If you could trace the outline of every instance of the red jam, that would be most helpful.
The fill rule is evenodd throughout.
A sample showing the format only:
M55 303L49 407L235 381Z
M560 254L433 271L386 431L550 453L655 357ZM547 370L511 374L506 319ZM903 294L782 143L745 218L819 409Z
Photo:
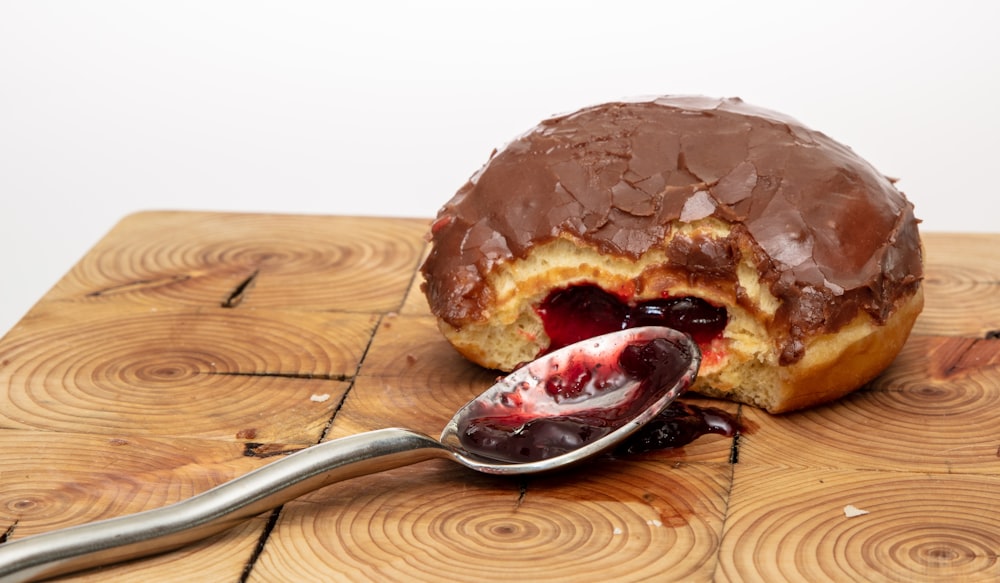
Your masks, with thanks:
M614 452L619 455L638 454L656 450L674 448L683 446L706 434L716 434L732 437L740 428L736 418L728 412L712 407L702 407L675 401L660 414L633 434L620 446Z
M572 362L546 379L543 391L534 392L535 399L551 401L549 409L558 411L561 402L573 405L571 413L548 415L530 414L523 411L547 409L535 402L528 408L521 402L515 412L480 411L459 423L458 434L463 447L470 452L493 459L514 462L536 461L561 455L585 446L621 427L649 406L662 392L661 387L671 388L688 368L691 357L665 338L634 343L625 347L613 363ZM600 398L604 391L622 386L629 379L641 381L640 388L617 399L605 399L601 408L580 408L579 403L583 400Z
M662 394L661 387L672 387L688 367L692 357L664 338L631 344L609 361L599 363L590 359L573 359L544 377L539 389L526 398L520 393L504 394L502 407L480 408L458 424L459 439L466 450L485 457L514 463L536 461L562 455L588 445L623 426L651 404L650 394ZM687 334L702 348L704 364L705 349L720 340L728 319L726 310L694 297L664 298L630 305L596 286L582 285L555 291L537 308L551 342L548 352L606 333L644 326L665 326ZM618 454L636 454L658 449L680 447L707 433L733 436L738 429L734 418L724 411L674 402L616 449ZM640 380L642 388L628 397L607 399L605 391L624 385L626 380ZM580 406L590 399L603 399L602 406ZM563 402L575 405L561 410Z
M585 339L622 329L643 326L663 326L681 331L689 335L703 348L722 335L728 319L725 307L716 307L699 298L691 297L669 298L645 301L633 306L626 304L613 295L594 285L581 285L558 290L550 294L537 309L551 343L548 350L552 351Z

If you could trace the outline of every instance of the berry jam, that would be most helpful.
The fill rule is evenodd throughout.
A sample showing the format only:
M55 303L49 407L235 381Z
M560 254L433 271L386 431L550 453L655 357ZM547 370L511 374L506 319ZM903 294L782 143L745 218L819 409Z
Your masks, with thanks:
M621 427L648 408L668 390L675 386L689 368L693 357L664 337L651 340L635 342L624 347L612 362L606 363L572 360L548 374L539 391L532 392L529 385L515 398L505 394L498 407L479 406L458 424L459 441L467 451L492 459L514 462L536 461L561 455L588 445ZM637 389L616 391L629 381L639 381Z
M681 331L691 336L698 344L703 346L720 337L726 325L728 318L725 308L714 306L699 298L690 297L668 298L645 301L632 307L595 285L581 285L558 290L550 294L537 309L551 342L549 352L588 338L619 330L642 326L663 326Z
M619 455L639 454L656 450L674 448L683 446L706 434L718 434L731 437L738 431L739 427L736 419L726 411L710 407L705 408L680 402L675 400L660 414L633 434L620 446L614 452Z

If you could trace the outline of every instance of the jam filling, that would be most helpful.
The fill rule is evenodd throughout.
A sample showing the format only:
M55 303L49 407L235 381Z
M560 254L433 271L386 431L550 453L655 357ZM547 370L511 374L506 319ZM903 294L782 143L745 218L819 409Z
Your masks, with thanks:
M703 348L722 336L728 319L726 310L695 297L663 298L630 305L595 285L580 285L558 290L549 295L537 309L551 342L549 352L589 338L619 330L643 326L664 326L686 333ZM583 447L609 434L629 421L646 405L646 400L634 395L628 400L603 408L552 416L529 415L520 412L490 413L463 420L458 427L459 440L468 451L485 457L518 463L551 458ZM544 381L541 397L556 403L562 400L587 399L609 387L618 386L628 378L642 381L644 388L635 394L646 395L665 385L672 385L687 366L685 357L665 338L627 346L612 363L573 363ZM617 455L628 455L683 446L708 433L732 436L739 430L736 419L727 412L674 401L647 424L614 450Z
M551 341L549 352L585 339L623 329L644 326L662 326L678 330L687 334L701 347L708 346L715 338L720 338L728 320L726 308L714 306L699 298L691 297L667 298L645 301L632 306L620 300L615 296L594 285L581 285L553 291L537 309L545 330Z
M678 381L689 365L691 358L666 339L660 338L651 341L634 343L625 347L611 363L575 362L549 377L534 398L555 403L593 399L602 403L599 408L575 409L571 415L531 415L518 410L499 412L488 411L460 422L458 428L459 439L465 449L485 457L512 462L538 461L567 453L588 445L621 427L649 406L651 400ZM609 401L606 391L623 385L630 380L640 381L639 390L619 392L621 396Z

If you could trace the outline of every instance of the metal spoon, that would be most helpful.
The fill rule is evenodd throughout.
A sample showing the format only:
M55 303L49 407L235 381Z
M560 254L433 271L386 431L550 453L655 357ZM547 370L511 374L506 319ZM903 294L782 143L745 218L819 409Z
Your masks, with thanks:
M702 357L696 344L683 334L663 327L639 327L601 336L557 350L516 370L460 409L445 427L439 440L407 429L393 428L373 431L309 447L200 494L165 507L0 543L0 583L35 580L166 551L206 538L311 491L339 481L436 458L447 458L479 472L502 475L530 474L564 467L615 447L665 408L694 381ZM477 418L501 418L513 415L545 421L557 418L610 420L610 432L589 442L569 445L570 450L537 460L515 463L472 453L463 443L463 429ZM618 362L625 348L643 346L663 338L680 367L668 377L654 382L622 372ZM579 392L554 393L552 380L560 380L567 370L584 366L602 376Z

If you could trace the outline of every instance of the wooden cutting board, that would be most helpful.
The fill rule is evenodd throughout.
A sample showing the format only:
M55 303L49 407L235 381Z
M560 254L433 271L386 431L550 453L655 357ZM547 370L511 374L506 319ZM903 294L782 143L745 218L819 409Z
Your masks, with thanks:
M1000 266L1000 234L962 235L927 233L926 309L898 360L872 385L830 406L782 416L724 403L748 428L738 439L710 435L686 447L631 459L602 460L563 474L526 478L490 478L441 459L329 486L212 539L170 553L68 578L77 581L832 581L983 581L1000 579ZM14 540L52 529L162 506L200 492L310 444L376 428L402 426L436 435L458 406L490 384L494 375L460 359L440 336L424 302L416 270L426 249L424 220L151 211L124 218L0 342L0 540Z

